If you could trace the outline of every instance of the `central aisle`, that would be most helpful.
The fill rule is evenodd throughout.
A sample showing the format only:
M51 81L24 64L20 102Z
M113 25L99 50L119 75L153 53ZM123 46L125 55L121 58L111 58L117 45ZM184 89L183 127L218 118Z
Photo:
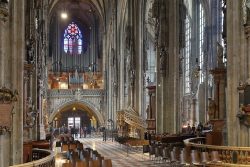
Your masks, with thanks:
M89 147L93 149L98 151L105 159L111 159L112 161L113 167L153 167L168 166L165 164L159 163L155 163L155 161L149 159L149 155L148 154L142 155L142 151L133 152L129 151L127 155L127 150L125 146L121 145L114 141L113 143L111 140L103 141L102 138L82 138L77 140L83 143L84 147Z

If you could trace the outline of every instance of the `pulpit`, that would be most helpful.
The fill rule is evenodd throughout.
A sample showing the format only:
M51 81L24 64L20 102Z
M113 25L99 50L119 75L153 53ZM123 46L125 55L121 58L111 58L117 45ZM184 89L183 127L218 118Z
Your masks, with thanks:
M154 85L149 85L148 87L147 85L149 100L149 104L147 108L147 121L146 119L147 124L147 128L148 132L150 132L155 133L156 129L156 95L155 97L156 91L156 86Z

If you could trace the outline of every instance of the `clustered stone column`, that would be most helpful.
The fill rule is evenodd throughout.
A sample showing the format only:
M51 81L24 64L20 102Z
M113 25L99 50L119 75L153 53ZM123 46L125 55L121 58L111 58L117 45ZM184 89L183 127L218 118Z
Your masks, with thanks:
M6 66L5 63L6 49L5 45L6 41L6 31L7 25L6 23L8 19L9 14L8 7L8 3L7 3L0 1L0 86L4 86L5 82L4 84L5 66Z
M9 54L10 58L10 65L11 71L9 71L11 77L10 82L11 80L11 89L17 90L19 95L18 100L14 106L13 113L12 133L11 136L11 160L10 164L19 164L23 162L23 96L22 98L23 92L23 73L24 69L25 47L25 0L20 0L16 1L12 1L10 4L13 10L11 15L12 25L10 26L10 30L9 34L11 42L10 50Z
M7 37L6 36L7 32L6 31L8 24L7 25L9 15L8 2L7 3L2 1L0 1L0 87L8 86L9 88L9 85L6 85L5 79L6 75L5 73L6 63L5 65L6 57L6 49L5 44L6 46L6 41ZM9 166L10 164L10 136L11 138L10 134L6 128L2 128L7 125L1 125L0 126L0 166ZM5 107L1 106L1 109L3 112L7 112ZM1 124L3 123L2 117L5 117L6 119L6 115L2 115L1 118ZM2 99L3 94L1 94L0 97ZM12 123L10 122L9 122L10 124Z

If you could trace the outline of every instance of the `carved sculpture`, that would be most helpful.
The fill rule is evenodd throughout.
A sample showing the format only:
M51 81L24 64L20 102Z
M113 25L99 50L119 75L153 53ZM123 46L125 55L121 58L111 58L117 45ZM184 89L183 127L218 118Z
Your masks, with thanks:
M241 17L243 17L243 21L244 25L250 25L250 0L243 0L242 5L243 13L242 11L243 16Z
M168 55L168 50L163 47L162 46L160 53L160 71L162 75L165 75L167 71L166 70L168 62L167 63Z
M35 122L36 112L35 105L33 103L31 98L29 97L28 96L27 103L27 109L25 121L26 125L31 126L33 126Z
M8 6L8 1L6 0L0 0L0 20L3 20L1 21L6 22L9 15Z
M223 48L221 44L217 42L217 60L218 66L219 68L223 68L224 67L223 58Z
M216 104L214 100L210 99L209 98L209 103L208 110L209 118L210 120L215 118L216 112Z
M26 51L27 57L27 61L29 64L33 64L35 59L34 55L35 57L33 43L34 43L33 40L29 39L31 40L27 40L26 45Z
M16 101L17 101L17 97L18 93L17 90L15 90L13 91L4 87L3 87L1 88L0 89L0 102L5 103L10 103Z

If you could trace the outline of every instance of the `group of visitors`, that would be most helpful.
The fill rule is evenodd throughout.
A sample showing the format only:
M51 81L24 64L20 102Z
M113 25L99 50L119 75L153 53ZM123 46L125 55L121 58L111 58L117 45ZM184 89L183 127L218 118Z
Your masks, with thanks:
M86 138L88 134L91 138L91 133L96 131L94 127L89 127L85 126L80 128L76 127L66 127L64 124L63 126L59 128L53 128L52 126L50 131L52 135L56 137L57 136L61 134L68 134L75 138L82 138L82 137Z
M204 126L201 122L196 126L193 124L192 128L188 122L188 124L186 128L185 126L182 130L182 133L190 134L194 135L198 135L202 134L204 130L212 130L212 125L209 123L204 124Z

